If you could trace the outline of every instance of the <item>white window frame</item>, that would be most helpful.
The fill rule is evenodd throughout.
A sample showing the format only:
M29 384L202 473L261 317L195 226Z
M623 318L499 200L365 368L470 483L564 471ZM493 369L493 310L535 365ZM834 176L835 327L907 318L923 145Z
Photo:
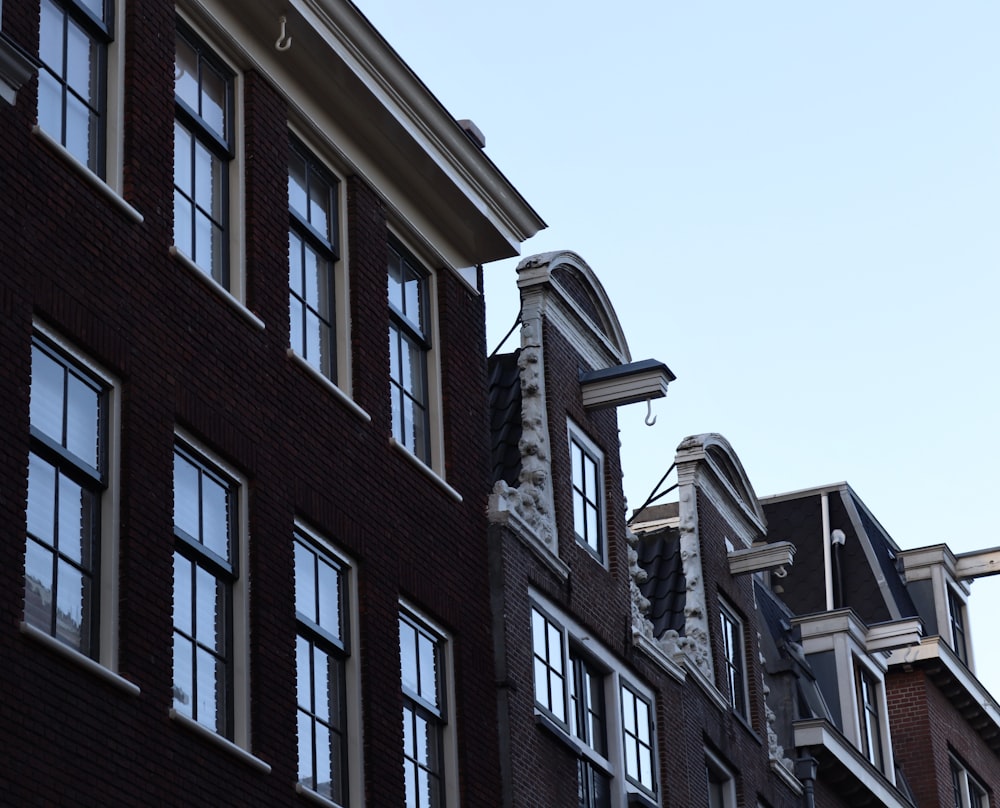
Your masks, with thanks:
M361 697L361 683L359 667L358 604L356 593L356 565L327 539L300 520L295 520L293 542L301 540L319 554L327 556L340 567L341 579L341 590L340 606L342 611L344 667L345 671L345 739L347 762L345 771L347 799L342 805L358 808L363 804L363 769L362 744L356 741L362 737ZM309 797L316 797L325 804L341 805L299 781L296 785L297 792Z
M118 567L119 563L120 460L121 382L106 369L83 354L54 331L37 320L33 322L32 349L37 339L64 355L68 361L103 385L105 411L104 416L105 460L106 485L99 497L100 524L96 538L100 546L100 566L95 572L98 579L98 620L95 654L89 656L63 643L46 632L22 620L21 630L102 676L106 670L111 681L136 694L140 689L117 675L119 645L118 641L119 611Z
M562 685L562 708L566 719L560 720L558 714L538 700L537 666L533 662L532 671L535 713L556 733L564 735L567 745L576 750L579 757L609 777L612 808L623 808L628 805L631 795L641 795L645 803L658 802L658 758L656 750L655 693L623 669L621 660L593 639L592 633L538 593L532 592L530 612L541 616L560 635L558 645L564 677ZM577 720L570 697L571 679L574 675L574 660L582 659L591 669L603 672L604 723L605 727L606 754L601 754L582 737L576 725ZM621 695L623 687L650 706L650 738L652 753L652 789L648 788L627 775L625 728ZM537 624L532 616L532 659L536 659L534 629Z
M964 597L957 588L946 582L945 587L945 596L948 619L948 633L951 647L959 661L971 669L971 650L968 619L968 611L966 601Z
M957 786L958 792L953 796L956 800L954 808L989 808L989 793L980 779L971 773L965 765L954 755L949 755L949 760L952 779L953 791Z
M63 144L61 134L50 132L40 125L36 125L34 131L72 165L83 172L86 179L107 195L135 219L141 221L142 217L121 198L123 186L123 165L124 63L125 14L123 0L106 0L112 22L107 26L110 38L104 47L105 63L102 73L103 85L97 91L104 94L103 117L101 123L103 146L100 157L104 165L91 166L86 159L82 160ZM73 0L53 0L54 5L63 8L81 5Z
M175 433L174 449L171 453L171 463L178 448L200 460L207 466L227 477L233 487L233 494L236 500L233 517L237 520L232 539L239 545L232 552L236 572L231 587L229 608L231 613L232 649L231 699L232 725L229 738L171 706L170 716L200 731L202 735L213 736L246 752L251 753L250 705L249 610L249 532L248 483L246 477L186 431L178 429Z
M241 312L256 326L263 329L263 325L246 307L245 200L244 168L245 164L245 119L243 105L244 79L242 70L220 44L225 35L204 29L179 7L175 19L209 51L211 57L231 74L231 112L231 157L224 168L226 183L226 208L223 213L226 232L225 243L226 254L222 270L229 282L223 283L214 277L213 268L196 263L193 257L175 243L171 243L170 254L213 290L237 305ZM176 228L176 210L171 209L172 228ZM176 24L172 35L178 36L179 32ZM176 151L176 142L171 146Z
M890 777L888 765L891 758L887 739L888 725L884 680L882 673L868 664L865 658L854 654L852 668L853 676L851 685L854 696L853 700L855 727L855 745L866 759L878 770ZM878 742L877 753L870 745L871 732L869 710L864 702L862 694L862 685L863 681L870 685L875 699L874 711L877 724L875 737Z
M390 444L404 451L434 473L444 483L445 456L443 434L443 421L440 366L440 343L438 297L438 272L433 268L434 264L397 230L390 227L388 243L395 242L405 253L404 258L411 258L426 275L426 315L428 322L424 334L429 346L424 350L427 409L427 457L421 457L404 441L395 436L393 427L390 428ZM390 367L390 394L395 395L396 388L391 380L393 371ZM393 327L390 315L390 335Z
M709 789L707 808L736 808L738 799L735 776L732 769L717 755L712 750L705 748L706 785ZM712 781L719 784L722 801L721 805L712 802L711 785Z
M397 623L404 618L436 638L438 642L438 661L441 667L438 687L440 691L439 698L443 703L440 709L442 722L442 804L448 808L456 808L460 803L459 790L457 739L455 723L455 695L453 644L451 635L438 624L408 602L400 601ZM404 698L411 698L403 688Z
M750 705L748 675L746 660L746 633L744 620L726 601L720 598L719 602L720 618L720 627L723 643L722 663L726 680L726 693L730 706L739 716L748 721L750 717L749 707ZM734 649L730 642L730 631L735 633L739 647ZM736 692L737 683L740 691Z
M567 432L570 466L569 480L571 485L573 522L574 533L577 543L606 567L608 558L605 495L605 465L604 454L592 440L572 421L567 422ZM592 499L588 492L579 490L576 472L576 460L577 452L594 463L595 469L594 480L583 479L584 486L592 482L597 486ZM582 506L585 510L589 505L596 509L596 528L597 534L594 538L595 544L590 543L587 533L585 515L582 529L578 519L577 500L582 500ZM581 466L585 475L585 464Z
M320 170L334 184L334 220L331 224L335 256L331 273L332 279L332 303L330 315L333 322L331 330L333 372L329 374L302 356L295 347L295 340L290 337L290 350L295 359L325 380L339 388L349 396L351 392L350 304L346 218L345 213L347 209L346 184L343 173L336 168L336 162L330 159L326 151L317 145L314 139L306 136L301 129L289 124L290 152L297 152ZM290 234L296 229L290 222L289 229ZM290 204L288 216L292 216Z

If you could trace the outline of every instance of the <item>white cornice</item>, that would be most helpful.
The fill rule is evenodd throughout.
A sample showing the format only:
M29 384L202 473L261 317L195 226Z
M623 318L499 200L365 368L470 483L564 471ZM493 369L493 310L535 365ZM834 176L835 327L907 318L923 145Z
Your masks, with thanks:
M223 44L239 67L261 71L288 99L291 106L342 155L348 171L362 175L415 232L430 241L455 268L517 255L521 243L546 225L482 150L474 145L456 121L354 5L346 0L255 0L250 4L233 0L181 0L178 7L206 29L206 33ZM292 47L279 53L274 46L283 16Z
M786 541L754 545L748 548L733 551L728 553L730 571L731 575L737 575L792 566L796 548L793 543Z
M793 726L795 747L823 747L834 757L886 808L912 808L911 804L903 799L899 793L879 771L873 766L825 719L808 719L794 722ZM822 781L825 773L821 767L818 780Z
M0 30L0 99L11 105L15 105L17 91L33 76L37 69L35 60Z

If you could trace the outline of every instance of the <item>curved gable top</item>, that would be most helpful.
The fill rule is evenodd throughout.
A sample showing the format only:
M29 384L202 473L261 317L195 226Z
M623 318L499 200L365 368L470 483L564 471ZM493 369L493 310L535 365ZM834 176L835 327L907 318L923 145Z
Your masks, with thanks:
M766 525L766 517L742 464L728 440L719 433L706 433L688 437L679 444L676 457L677 464L702 461L708 465L734 498L748 514L752 516L763 529Z
M588 325L612 353L614 361L608 364L623 364L631 362L631 354L619 320L608 296L593 270L579 255L571 251L557 251L530 256L521 261L517 268L519 288L523 290L534 286L547 285L558 293L563 302L567 304L581 324Z

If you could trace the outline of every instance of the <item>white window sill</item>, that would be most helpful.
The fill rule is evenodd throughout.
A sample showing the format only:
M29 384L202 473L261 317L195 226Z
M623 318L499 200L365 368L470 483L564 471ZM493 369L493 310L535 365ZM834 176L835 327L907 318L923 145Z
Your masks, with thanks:
M36 124L32 129L32 133L40 139L62 159L81 174L85 180L116 207L128 217L137 223L142 224L145 218L110 186L89 168L81 162L61 144Z
M271 766L246 750L185 715L172 708L169 711L169 717L180 725L191 731L215 745L247 763L256 770L266 774L271 772Z
M342 808L339 804L334 802L300 783L296 783L295 789L297 794L302 796L309 801L324 808Z
M371 423L371 416L346 393L298 354L292 348L288 348L286 352L296 365L301 367L332 394L353 413L367 423Z
M228 291L225 287L220 284L186 255L175 245L171 245L169 249L170 254L182 265L190 271L205 284L218 296L234 309L249 323L260 330L265 330L266 324Z
M390 436L389 441L391 446L400 453L426 476L453 499L457 502L461 503L463 499L462 495L452 487L429 466L414 454L404 445L398 442L395 438Z
M21 621L20 626L21 633L102 679L126 693L137 697L141 691L138 686L97 662L35 627Z

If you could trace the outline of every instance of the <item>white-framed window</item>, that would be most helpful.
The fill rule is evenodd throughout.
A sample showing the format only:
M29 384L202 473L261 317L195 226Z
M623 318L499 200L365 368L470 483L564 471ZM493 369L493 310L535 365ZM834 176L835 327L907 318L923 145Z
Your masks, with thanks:
M533 606L531 610L535 704L561 724L567 725L567 676L565 638L562 626L550 618L538 608Z
M352 733L356 741L360 721L358 681L352 662L352 622L351 565L326 542L303 527L297 526L293 535L295 582L297 706L298 780L299 787L314 792L341 807L350 804L352 779L355 788L359 788L360 744L351 742Z
M964 601L956 592L952 586L946 584L949 626L952 649L963 664L969 666L968 639L966 621L966 607Z
M246 573L248 554L246 483L237 473L195 445L190 439L178 437L175 443L173 471L174 556L173 605L173 710L246 749L249 745L248 614Z
M972 774L959 760L952 756L950 760L950 766L953 790L953 808L989 808L989 800L987 791L979 779Z
M708 795L708 808L736 808L737 802L736 782L732 770L715 754L706 748L705 771Z
M399 616L399 633L403 706L403 761L405 788L405 808L440 808L450 801L447 795L456 795L457 781L452 713L451 672L450 648L447 635L409 608L402 607Z
M855 683L860 749L867 759L879 770L884 770L884 752L882 742L881 714L882 710L882 683L875 676L856 660L855 669Z
M188 25L178 18L176 34L175 82L174 167L174 246L178 252L223 288L239 298L240 290L239 271L232 272L233 206L237 157L236 124L236 72Z
M297 138L291 136L288 184L289 208L289 302L290 342L292 350L315 370L336 384L338 380L338 308L338 296L345 295L339 266L340 256L339 181L317 156Z
M730 705L734 711L744 718L748 718L748 693L746 669L745 635L743 622L725 602L720 601L720 626L723 644L723 661L726 690Z
M536 710L557 734L564 733L567 740L578 752L578 797L580 808L598 808L626 806L629 800L645 798L644 804L656 801L654 694L623 671L616 657L594 641L587 631L550 605L535 601L531 608L534 689Z
M24 623L113 671L117 661L117 496L119 389L116 380L55 335L37 325L31 349L30 424L31 447L28 462L28 504L26 513Z
M106 176L109 98L109 56L115 37L115 4L110 0L41 0L39 52L38 122L41 129L70 153L76 160L102 179Z
M388 245L388 272L390 383L392 410L392 437L428 466L432 465L432 402L430 372L430 355L432 347L432 276L398 240L391 238Z
M620 691L624 750L625 774L629 781L650 796L655 796L656 782L656 760L654 752L653 726L654 728L652 700L639 692L623 680Z
M570 422L568 431L573 493L573 513L574 531L577 541L602 562L606 557L604 515L604 493L603 454L593 442Z

